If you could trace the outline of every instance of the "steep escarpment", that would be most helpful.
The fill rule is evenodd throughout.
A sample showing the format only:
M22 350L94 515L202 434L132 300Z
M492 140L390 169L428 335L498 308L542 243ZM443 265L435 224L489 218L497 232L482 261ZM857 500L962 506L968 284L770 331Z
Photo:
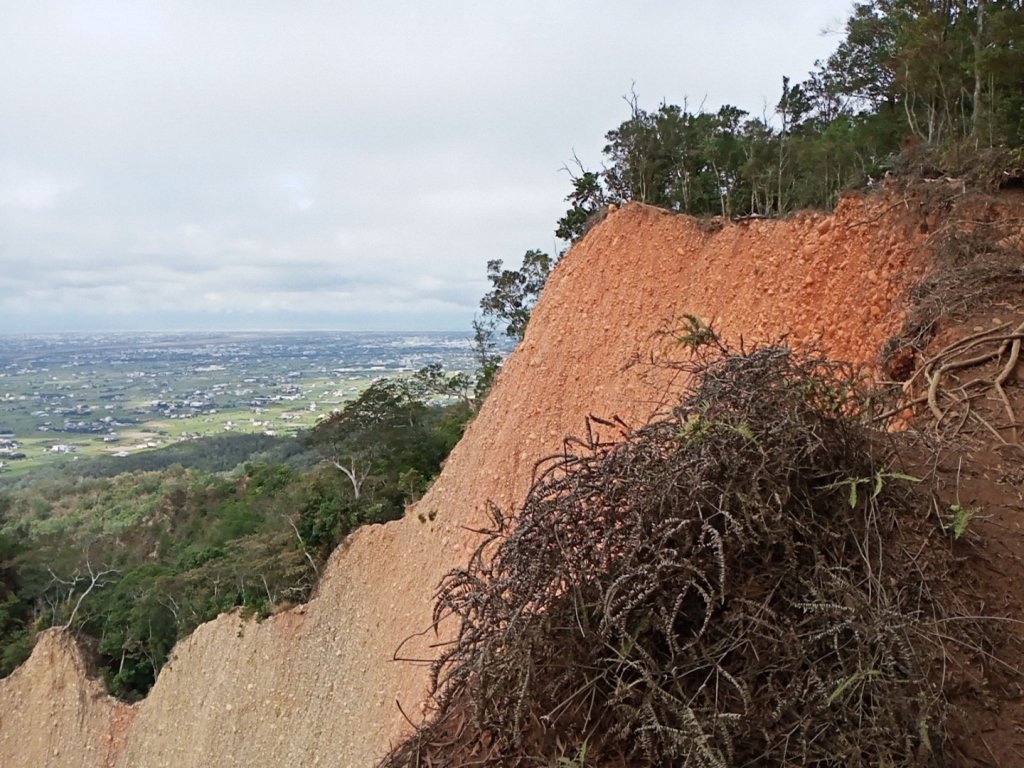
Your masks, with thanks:
M41 636L30 659L5 680L0 709L0 750L5 765L69 765L77 763L88 765L109 765L123 746L123 735L133 716L133 709L109 697L101 681L89 677L87 664L73 638L58 630L51 630Z
M831 357L876 365L881 344L902 325L906 290L924 273L925 257L917 218L885 198L848 198L833 215L805 213L787 220L710 224L633 204L614 212L575 246L554 272L535 311L526 338L504 368L493 393L427 496L400 522L360 530L335 552L314 601L259 623L223 615L180 644L147 699L129 708L103 695L66 639L50 634L23 669L0 684L0 765L14 766L372 765L395 740L420 716L427 680L425 665L438 638L429 628L433 591L443 573L469 556L488 501L510 507L526 493L536 460L559 449L563 436L582 431L588 413L638 424L655 410L676 383L641 362L673 351L656 333L674 326L687 313L711 322L728 342L788 339L791 344L814 344Z

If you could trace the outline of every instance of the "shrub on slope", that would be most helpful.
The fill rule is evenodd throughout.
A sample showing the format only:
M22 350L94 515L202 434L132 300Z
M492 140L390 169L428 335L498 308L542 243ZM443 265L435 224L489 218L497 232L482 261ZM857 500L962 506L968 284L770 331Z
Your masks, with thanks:
M930 555L944 534L912 505L911 478L894 470L892 450L859 426L864 402L847 371L825 361L802 358L785 348L771 347L740 355L722 349L693 366L693 386L679 407L612 445L567 441L565 453L547 462L518 514L493 510L494 526L467 567L450 572L439 589L434 621L456 621L458 631L433 664L434 711L426 724L387 756L384 766L489 764L536 765L591 764L728 766L751 765L942 765L946 708L940 683L929 674L934 653L960 622L947 624L939 590L949 559Z

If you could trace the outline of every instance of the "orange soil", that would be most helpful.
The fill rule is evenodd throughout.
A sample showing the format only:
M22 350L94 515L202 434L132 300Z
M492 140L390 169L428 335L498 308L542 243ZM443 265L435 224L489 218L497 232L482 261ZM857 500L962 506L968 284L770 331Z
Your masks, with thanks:
M914 218L885 198L846 198L833 215L802 213L784 221L756 221L718 226L634 204L612 213L571 250L551 276L524 340L503 370L494 391L429 493L401 522L359 530L333 556L315 600L257 624L226 614L180 643L147 699L131 707L114 702L86 679L77 653L65 639L49 633L24 668L0 683L0 766L185 766L372 765L409 728L395 702L414 720L421 715L427 679L425 666L392 660L399 643L430 625L433 589L447 570L465 561L476 539L467 529L482 523L487 500L509 507L524 497L536 460L559 449L564 435L580 432L589 413L640 424L678 383L644 374L644 366L628 367L636 357L663 354L666 345L653 337L688 313L712 322L728 342L774 341L785 335L792 344L816 343L828 356L877 366L878 348L902 325L905 290L923 274L925 260ZM430 659L433 632L414 638L401 649L404 656Z

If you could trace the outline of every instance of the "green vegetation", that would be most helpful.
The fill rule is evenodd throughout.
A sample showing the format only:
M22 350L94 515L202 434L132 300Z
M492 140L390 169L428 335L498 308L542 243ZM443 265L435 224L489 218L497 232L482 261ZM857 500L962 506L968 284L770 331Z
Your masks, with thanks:
M460 436L473 408L473 379L462 374L448 375L436 364L411 377L381 379L309 432L303 442L258 435L230 435L194 441L124 459L93 459L75 463L81 474L41 473L0 493L0 674L8 674L30 653L37 631L54 626L69 628L90 648L113 694L132 700L145 695L177 640L232 607L260 616L307 599L330 552L357 526L396 519L425 489ZM112 474L125 460L134 462L133 471ZM314 449L330 460L317 464ZM193 461L193 468L185 469L179 461Z
M121 457L107 455L81 456L73 463L73 472L69 473L68 463L46 463L33 468L31 472L11 473L0 477L0 487L20 489L39 484L59 483L71 474L81 477L113 477L123 473L163 471L176 465L211 473L230 471L246 462L285 464L296 469L305 469L315 464L319 457L295 436L282 437L250 432L232 432L176 442L165 447L142 451Z
M554 262L549 255L538 250L529 250L524 254L522 266L518 270L504 269L502 260L490 260L487 265L487 276L493 288L479 302L485 318L504 324L506 335L518 341L522 340L531 311L546 281Z
M557 260L538 249L525 252L520 269L507 269L501 259L490 260L487 264L487 276L492 288L480 300L482 316L473 321L475 355L478 373L473 394L473 403L476 408L480 405L493 384L502 363L502 357L497 351L496 334L501 330L502 334L517 343L523 339L531 313L553 267Z
M890 170L935 175L969 173L993 148L1015 149L1024 144L1024 22L1020 0L875 0L856 4L837 50L799 83L782 78L782 92L771 116L754 117L730 104L710 113L664 102L654 112L641 108L635 92L628 99L631 117L606 135L605 166L601 172L586 171L577 160L567 214L558 222L557 235L572 242L580 238L599 211L609 202L638 201L694 215L778 215L801 208L831 208L847 188L869 186ZM996 162L997 170L1014 160L1008 155Z
M980 509L976 507L964 507L958 503L950 504L948 519L946 527L951 534L954 540L958 540L967 532L970 521L979 513Z
M7 675L30 653L39 630L66 626L90 649L113 693L131 700L145 694L178 638L232 607L259 616L307 598L333 548L358 525L393 520L424 491L479 402L477 377L459 371L481 356L495 371L500 357L491 339L475 354L463 345L448 345L448 334L394 336L367 334L270 334L254 338L224 334L63 337L6 337L0 341L0 668ZM317 451L336 443L359 473L357 485ZM456 373L435 362L413 374L402 369L423 358L448 362Z
M414 379L384 379L374 383L355 400L319 424L309 437L309 443L347 479L352 499L368 508L400 511L403 501L417 499L458 440L472 411L465 400L442 409L429 407L419 396L419 388L429 383L430 373Z
M635 91L626 98L631 116L605 136L603 169L589 171L576 156L567 168L571 178L570 208L557 223L555 237L575 243L604 214L609 204L636 201L691 215L732 217L779 216L803 208L831 209L846 190L876 186L887 175L937 177L946 173L984 184L1021 183L1024 137L1024 4L1019 0L874 0L856 3L835 53L816 65L802 83L783 76L780 97L771 114L758 117L729 104L711 113L665 102L652 112L641 107ZM521 341L534 303L556 259L538 250L528 250L519 269L505 269L502 260L489 260L486 273L492 288L481 301L485 333L501 327L509 337Z

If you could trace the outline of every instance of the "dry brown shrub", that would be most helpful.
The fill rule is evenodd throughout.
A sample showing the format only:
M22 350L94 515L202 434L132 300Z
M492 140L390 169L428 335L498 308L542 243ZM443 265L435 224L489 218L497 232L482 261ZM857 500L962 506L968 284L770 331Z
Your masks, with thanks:
M804 766L943 765L946 707L941 681L928 671L971 622L950 622L934 587L948 575L942 557L928 557L943 534L914 501L910 480L894 470L892 446L860 428L862 397L847 368L774 346L736 355L711 343L689 368L694 384L678 407L612 445L567 440L564 453L545 461L522 509L512 516L493 508L494 526L468 565L448 573L438 592L434 621L457 621L458 632L432 665L435 708L427 723L383 761L384 766L579 765L583 746L587 765Z
M920 182L907 187L907 199L916 202L922 213L922 219L934 222L924 243L931 255L932 266L928 274L912 288L908 297L911 307L902 330L886 343L881 355L887 365L896 357L909 351L915 356L921 355L941 324L959 322L1014 295L1024 283L1024 221L1020 214L1020 208L991 196L963 191L942 181L931 185Z

